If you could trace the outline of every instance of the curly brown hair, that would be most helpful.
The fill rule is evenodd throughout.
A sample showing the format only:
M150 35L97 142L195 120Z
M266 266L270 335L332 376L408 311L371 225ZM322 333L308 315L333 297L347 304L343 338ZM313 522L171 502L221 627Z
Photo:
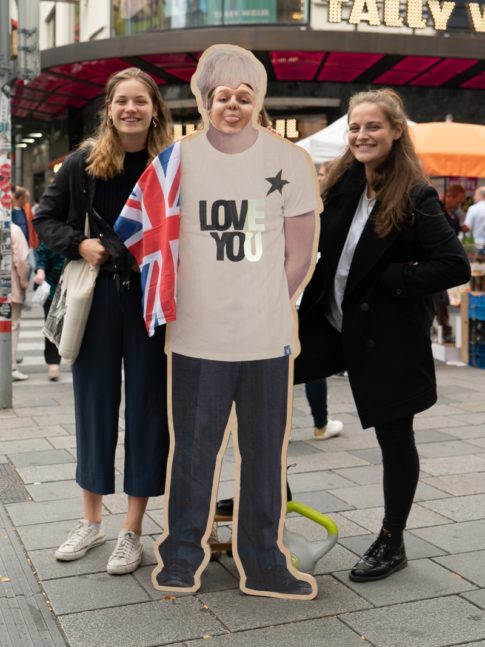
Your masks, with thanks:
M374 220L374 229L378 236L383 237L387 235L394 229L403 230L409 221L410 190L419 183L430 183L422 168L410 136L406 115L401 97L393 89L381 89L361 92L352 95L349 101L348 112L349 117L356 106L363 103L370 103L378 105L387 121L392 128L400 126L402 130L401 136L394 141L391 151L382 164L372 172L371 187L376 194L376 199L380 205ZM355 164L359 164L348 147L343 155L330 166L323 198L324 204L330 190L346 170Z
M100 113L100 123L95 135L86 139L81 143L80 147L89 149L86 171L95 177L104 180L110 179L122 173L125 153L121 145L116 129L112 127L109 118L108 109L118 84L124 81L134 79L145 85L151 98L153 105L156 110L156 121L150 125L146 145L148 152L148 164L152 161L162 149L172 143L171 118L169 111L154 80L146 73L135 67L130 67L111 75L106 84L105 95L105 103Z

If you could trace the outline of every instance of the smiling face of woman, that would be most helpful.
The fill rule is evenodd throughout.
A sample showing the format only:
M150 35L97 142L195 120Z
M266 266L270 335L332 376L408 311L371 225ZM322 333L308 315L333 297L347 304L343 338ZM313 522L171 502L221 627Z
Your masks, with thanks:
M242 131L250 122L253 116L255 99L254 92L250 86L243 83L236 88L232 88L225 86L220 86L216 87L213 95L211 108L209 114L212 125L218 130L226 134L236 134Z
M378 103L363 102L354 107L349 116L349 130L348 137L349 147L356 160L363 163L368 171L377 168L389 155L395 140L400 139L402 132L402 125L393 127L385 115Z
M145 84L135 79L129 79L119 83L114 90L112 98L108 106L108 115L112 120L113 126L116 130L123 145L133 144L142 148L145 144L151 122L156 113L149 91Z

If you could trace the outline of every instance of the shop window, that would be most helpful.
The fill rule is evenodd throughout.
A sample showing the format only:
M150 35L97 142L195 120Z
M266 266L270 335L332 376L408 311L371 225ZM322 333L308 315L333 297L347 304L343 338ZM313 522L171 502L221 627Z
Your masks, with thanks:
M141 32L165 29L190 28L215 25L257 24L292 23L308 23L308 14L309 0L112 0L112 22L115 35L128 35Z
M56 46L56 8L55 5L45 20L46 24L47 48L52 48Z
M129 35L141 32L150 31L164 28L165 2L162 0L112 0L112 22L115 35Z
M64 16L67 17L66 29L66 41L62 44L75 43L80 42L80 6L78 2L74 4L67 5L67 12L64 13Z

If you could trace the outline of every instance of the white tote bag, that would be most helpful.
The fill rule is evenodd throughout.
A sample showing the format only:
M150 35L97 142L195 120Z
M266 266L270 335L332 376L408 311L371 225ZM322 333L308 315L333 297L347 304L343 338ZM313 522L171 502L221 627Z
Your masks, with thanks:
M76 360L83 339L87 321L91 308L96 280L100 269L91 265L84 259L70 261L64 268L42 333L56 345L59 353L64 360L71 364ZM89 225L88 214L86 214L85 235L89 238Z

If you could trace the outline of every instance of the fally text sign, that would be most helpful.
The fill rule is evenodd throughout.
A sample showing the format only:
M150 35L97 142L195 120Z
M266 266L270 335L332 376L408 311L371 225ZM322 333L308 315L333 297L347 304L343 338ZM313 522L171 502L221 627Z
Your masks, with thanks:
M413 29L424 29L431 27L441 32L448 28L448 23L459 3L448 0L443 1L435 0L409 0L405 3L395 0L384 0L380 3L376 0L328 0L328 22L343 23L343 9L350 7L351 11L347 21L352 24L357 24L365 22L373 26L402 27L409 27ZM466 7L471 30L478 33L485 33L485 5L478 2L466 2ZM425 17L429 15L429 21Z

